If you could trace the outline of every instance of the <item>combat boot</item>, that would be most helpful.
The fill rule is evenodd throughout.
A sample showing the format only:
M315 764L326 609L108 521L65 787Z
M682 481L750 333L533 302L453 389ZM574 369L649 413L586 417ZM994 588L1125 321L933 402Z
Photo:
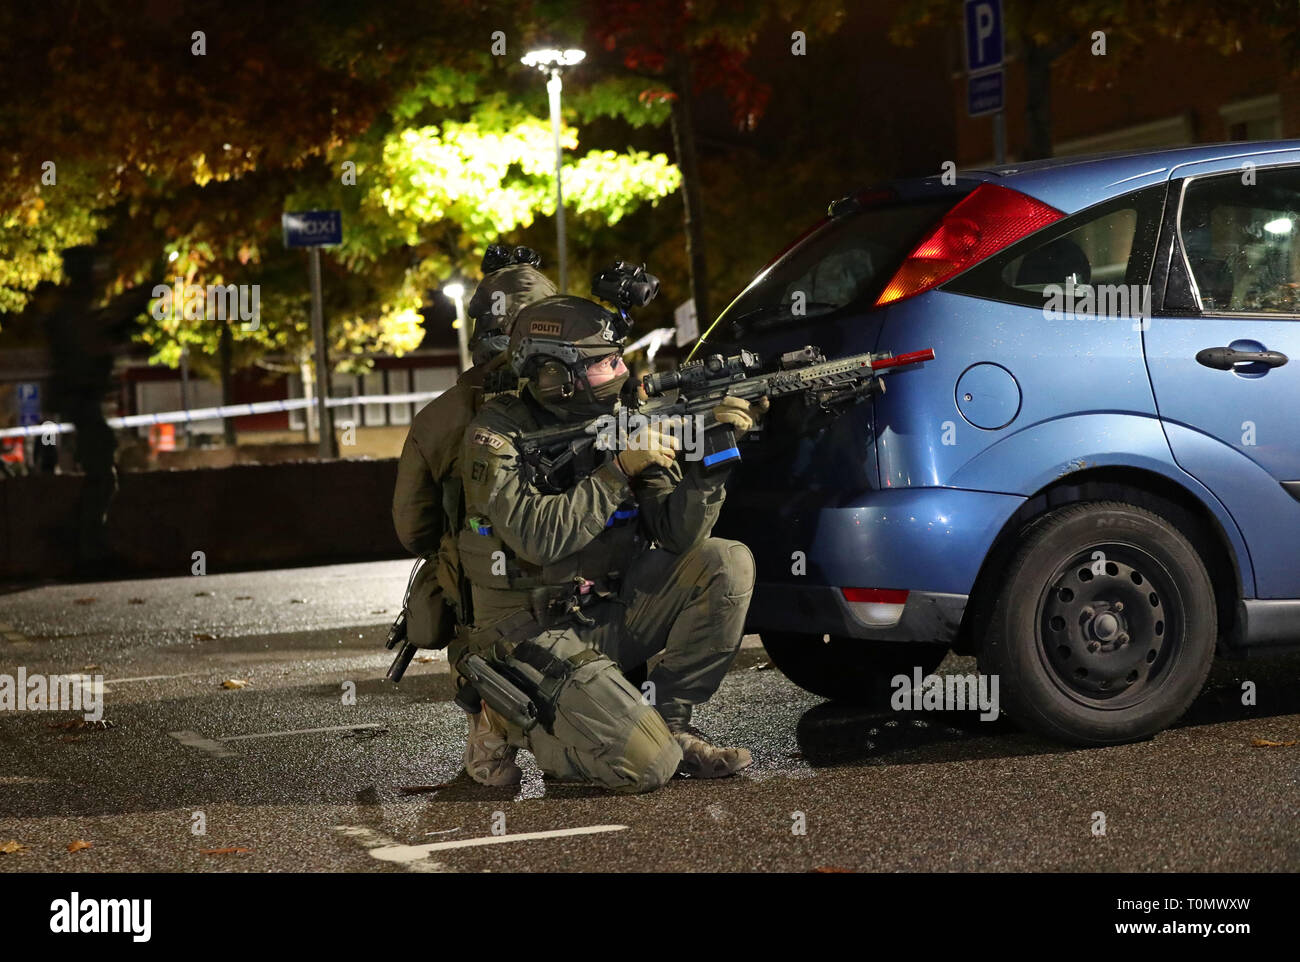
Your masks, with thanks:
M670 726L674 738L682 750L683 759L678 768L678 773L698 778L719 778L733 775L752 764L752 754L744 748L724 747L716 745L698 729L688 725Z
M467 714L469 727L464 755L464 768L475 782L490 787L507 787L516 785L522 780L522 771L516 762L517 748L507 743L505 721L484 703L481 712Z

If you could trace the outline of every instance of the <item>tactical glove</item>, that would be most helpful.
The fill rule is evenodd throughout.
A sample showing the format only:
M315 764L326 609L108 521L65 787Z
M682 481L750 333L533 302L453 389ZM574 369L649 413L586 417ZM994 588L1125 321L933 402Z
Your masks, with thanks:
M726 396L712 411L715 421L731 425L737 440L752 428L755 422L769 407L768 397L763 397L755 402L748 402L738 397Z
M676 456L676 451L680 446L680 440L666 431L661 431L658 425L650 424L631 434L626 447L616 456L616 462L627 477L634 477L652 465L668 468Z

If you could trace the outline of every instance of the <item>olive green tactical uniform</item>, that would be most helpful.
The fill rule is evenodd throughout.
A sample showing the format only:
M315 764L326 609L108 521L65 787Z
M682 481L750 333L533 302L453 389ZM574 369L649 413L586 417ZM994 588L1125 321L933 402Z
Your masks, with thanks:
M538 724L527 735L512 729L512 742L532 751L543 771L554 777L595 782L617 790L642 791L657 787L673 775L682 755L664 723L684 727L694 705L707 700L719 686L739 646L754 579L753 557L742 543L709 537L723 502L725 476L705 477L697 463L649 469L629 481L612 459L560 494L542 494L524 480L512 435L559 423L557 418L526 394L488 400L466 431L460 462L467 521L458 538L461 564L471 584L476 629L519 621L520 611L530 612L542 630L531 642L572 669L573 684L592 686L581 707L558 714L551 732ZM638 692L616 671L601 671L593 649L627 670L662 652L643 692ZM457 641L448 654L455 665L465 646ZM574 585L587 581L594 583L581 594Z
M486 276L469 303L469 315L475 318L475 359L490 357L460 375L457 384L426 405L414 418L400 456L392 508L393 523L399 539L408 552L426 558L412 583L408 605L407 638L419 647L438 648L446 646L454 634L463 587L457 569L455 530L449 530L448 518L460 519L460 487L457 466L465 429L483 402L485 378L508 369L502 337L508 337L518 312L527 305L555 293L554 285L534 267L516 264L499 269Z
M459 587L456 565L456 532L448 530L449 510L459 511L458 505L444 506L444 498L459 499L459 484L445 485L445 479L458 479L457 467L465 428L481 405L483 382L488 373L504 368L506 358L501 356L463 372L455 385L423 408L412 422L399 459L392 511L395 530L403 546L413 554L428 559L415 576L408 603L408 637L418 646L435 648L446 644L454 633Z

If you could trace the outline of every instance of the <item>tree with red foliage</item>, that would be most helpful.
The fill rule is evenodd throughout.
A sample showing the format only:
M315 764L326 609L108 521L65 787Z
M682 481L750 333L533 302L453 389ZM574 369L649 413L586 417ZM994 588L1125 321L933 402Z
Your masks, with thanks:
M587 4L589 29L598 46L621 56L625 69L661 87L651 87L641 93L643 100L665 99L671 104L671 128L678 167L682 171L685 233L692 295L702 328L711 320L700 194L700 175L696 145L694 112L698 95L713 88L722 91L738 127L747 131L756 125L769 99L770 89L750 72L747 65L759 30L777 19L806 34L833 32L844 17L844 3L827 0L767 0L591 0Z

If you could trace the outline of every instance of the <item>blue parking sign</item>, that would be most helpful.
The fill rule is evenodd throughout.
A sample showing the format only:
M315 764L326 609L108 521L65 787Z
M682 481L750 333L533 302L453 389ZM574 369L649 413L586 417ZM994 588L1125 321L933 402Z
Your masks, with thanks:
M17 393L19 426L28 426L41 424L41 408L40 387L39 383L24 382L17 385Z
M1001 0L965 0L964 10L966 63L968 73L975 73L1000 67L1004 59L1003 28Z
M999 69L968 78L968 114L973 117L1000 111L1004 108L1004 70Z
M341 211L335 210L315 210L313 211L287 212L282 213L282 225L285 247L290 248L304 248L339 245L342 240Z

